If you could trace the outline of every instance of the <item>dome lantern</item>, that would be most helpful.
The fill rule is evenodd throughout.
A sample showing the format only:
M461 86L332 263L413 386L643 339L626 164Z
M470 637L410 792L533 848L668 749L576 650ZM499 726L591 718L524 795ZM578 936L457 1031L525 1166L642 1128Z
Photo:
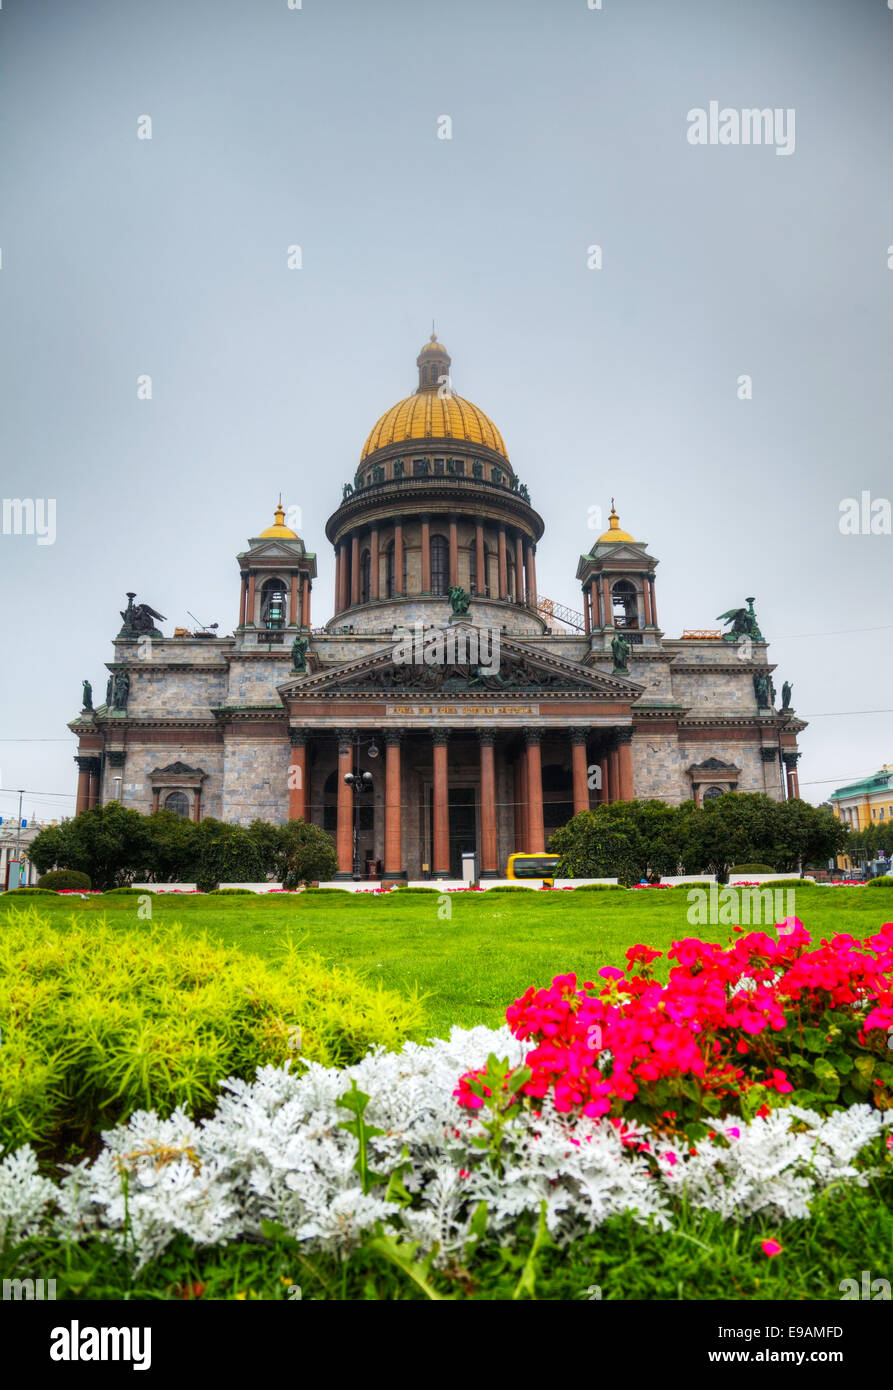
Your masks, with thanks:
M450 392L450 370L451 359L446 349L438 340L432 326L429 342L424 345L417 358L419 377L418 391L437 390L444 386Z

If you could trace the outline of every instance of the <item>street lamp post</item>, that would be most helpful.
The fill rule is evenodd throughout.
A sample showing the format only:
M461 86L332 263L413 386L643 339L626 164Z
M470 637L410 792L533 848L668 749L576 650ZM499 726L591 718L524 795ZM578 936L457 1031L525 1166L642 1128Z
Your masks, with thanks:
M353 879L358 882L362 877L360 869L359 831L360 801L362 794L372 791L374 783L373 774L367 770L361 773L359 769L360 753L360 738L357 734L355 749L355 764L356 772L350 772L344 775L344 782L350 786L354 794L353 857ZM378 751L373 739L368 749L369 755L373 757L377 756Z

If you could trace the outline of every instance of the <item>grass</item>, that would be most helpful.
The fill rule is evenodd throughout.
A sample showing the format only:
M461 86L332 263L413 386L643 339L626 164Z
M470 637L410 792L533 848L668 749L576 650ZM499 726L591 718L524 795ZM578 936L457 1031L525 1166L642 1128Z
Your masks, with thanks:
M380 897L333 894L298 896L153 896L152 922L181 922L186 929L205 930L224 943L266 957L272 956L290 930L297 944L319 954L328 963L347 965L390 988L407 993L416 985L425 994L428 1034L447 1037L451 1026L501 1025L507 1006L531 984L548 984L556 973L576 972L581 981L592 979L601 966L624 964L624 951L639 940L665 952L673 940L688 936L724 942L732 931L730 926L700 927L687 923L687 889L613 891L450 895L445 904L437 893ZM893 889L831 888L807 885L796 889L796 912L815 940L842 932L865 937L893 918ZM60 922L103 916L123 930L142 931L139 896L104 895L91 898L59 897L22 898L21 903L39 901L41 914ZM665 977L668 963L661 961L657 972ZM450 919L437 915L449 906ZM0 899L0 921L7 905Z

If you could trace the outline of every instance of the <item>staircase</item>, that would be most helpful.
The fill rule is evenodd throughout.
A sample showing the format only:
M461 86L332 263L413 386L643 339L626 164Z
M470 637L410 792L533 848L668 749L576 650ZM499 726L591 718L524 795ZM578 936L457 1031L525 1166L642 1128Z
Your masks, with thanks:
M556 603L551 599L538 595L536 599L535 611L550 624L557 621L568 628L583 632L585 628L584 618L583 614L564 605Z

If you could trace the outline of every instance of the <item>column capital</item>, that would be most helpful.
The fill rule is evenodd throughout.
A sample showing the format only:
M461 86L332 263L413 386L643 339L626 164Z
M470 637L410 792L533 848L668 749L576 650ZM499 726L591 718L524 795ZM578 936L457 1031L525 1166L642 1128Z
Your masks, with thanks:
M761 759L765 763L773 763L777 761L779 753L777 748L769 747L761 747L760 752Z
M568 730L572 744L585 744L588 740L589 731L587 727L575 726Z
M449 741L451 730L448 728L436 728L432 730L432 739L435 745L446 745Z
M792 751L782 750L782 759L786 767L795 769L798 761L801 755L799 751Z
M289 727L289 740L292 747L301 747L305 746L307 739L307 731L301 728Z
M113 750L107 752L106 756L110 767L117 768L121 768L125 766L126 750Z
M358 731L355 729L348 729L342 728L335 731L338 744L339 754L346 749L351 750L356 740Z
M74 759L80 772L90 772L98 770L99 758L94 755L74 755Z
M386 746L399 746L404 734L404 730L396 728L386 728L384 735L384 739Z
M526 744L541 744L543 732L542 728L533 726L535 727L525 727L522 732Z
M496 732L493 728L478 728L477 734L480 744L493 746L495 744Z
M614 735L617 745L631 744L633 737L633 729L629 726L623 726L614 730Z

